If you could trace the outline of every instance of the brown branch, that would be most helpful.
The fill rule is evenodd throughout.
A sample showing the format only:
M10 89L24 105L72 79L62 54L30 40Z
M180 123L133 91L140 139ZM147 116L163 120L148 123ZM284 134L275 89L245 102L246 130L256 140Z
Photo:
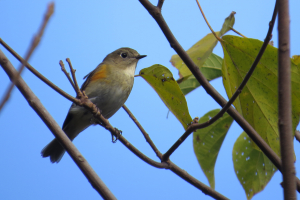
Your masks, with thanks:
M222 41L222 39L218 36L217 35L212 28L209 23L205 16L205 15L202 9L198 0L196 0L198 6L203 17L209 28L215 37L218 41Z
M54 3L50 3L46 12L42 25L39 30L37 35L34 38L29 49L26 54L25 59L26 62L28 61L35 49L38 45L40 41L45 29L48 22L54 11ZM16 82L16 81L21 74L25 66L25 63L23 62L22 62L19 68L16 76L12 79L11 83L6 92L6 93L2 99L1 103L0 104L0 112L8 100Z
M97 192L105 199L116 199L114 196L98 176L85 159L59 126L56 122L44 107L39 100L35 95L30 89L21 77L18 77L18 73L6 57L0 49L0 64L6 73L7 73L11 80L16 80L16 85L17 87L29 104L35 111L55 136L63 147L65 148L68 153L82 172L86 177Z
M26 68L30 71L42 81L54 90L60 94L67 99L77 104L79 103L79 100L77 99L65 92L64 91L54 84L41 74L35 69L19 55L7 44L0 38L0 42L2 46L6 48L16 59L25 64Z
M245 38L248 38L236 30L232 27L230 27L230 29L239 35Z
M119 135L118 138L119 141L128 148L128 149L142 160L149 164L150 165L157 168L168 169L169 169L169 165L168 164L164 162L160 163L153 160L146 156L137 149L130 143L121 135Z
M282 165L283 184L284 192L284 199L296 199L296 187L295 182L296 182L294 162L294 156L292 124L292 114L291 83L290 48L290 29L289 6L289 0L278 0L278 39L279 37L278 61L278 121L280 140L280 145Z
M164 1L165 0L159 0L157 6L161 11Z
M297 129L295 132L295 137L298 142L300 142L300 133Z
M77 95L82 95L80 88L79 88L75 74L76 70L73 69L71 62L69 58L67 58L66 61L68 62L69 66L72 76L73 82L75 87L75 91ZM78 96L79 98L82 96Z
M189 183L199 189L205 194L210 196L216 199L228 199L228 198L217 192L213 189L207 186L196 179L192 176L188 174L188 173L177 166L173 163L169 161L167 161L169 164L170 170Z
M226 197L207 186L190 175L188 173L177 166L169 160L166 162L162 161L163 166L165 169L169 169L183 179L195 187L199 189L206 194L216 199L227 199ZM150 145L160 159L162 160L162 155L159 151L155 146L154 144L147 133L140 124L130 111L124 104L123 108L138 127L144 136L146 140ZM122 137L118 139L126 146L126 142L125 141L124 142Z
M155 153L156 153L157 157L161 159L162 158L162 154L157 148L151 139L148 134L141 125L131 112L124 104L122 107L125 110L129 116L134 122L137 126L144 136L146 140L149 144Z
M169 28L162 15L160 11L157 7L153 5L147 0L139 0L140 2L155 20L159 26L172 47L190 70L197 80L202 86L205 90L221 107L225 106L227 102L211 85L203 75L200 71L198 67L188 55L179 43ZM262 138L244 118L231 106L227 111L228 113L241 127L255 143L264 153L281 172L282 167L281 163L281 159L279 157ZM300 193L300 180L297 178L297 189Z
M209 120L208 121L201 124L192 124L189 128L174 144L163 156L163 161L166 161L169 157L180 145L192 132L198 129L207 127L208 126L212 124L216 121L221 117L222 117L224 113L228 110L239 95L243 89L253 73L262 56L270 41L272 37L272 31L275 23L277 12L277 5L276 3L274 10L271 21L270 21L269 25L269 29L267 33L266 37L262 46L251 67L244 78L242 82L230 99L223 107L219 113Z
M60 60L59 64L61 67L61 69L68 79L74 90L76 91L75 85L71 77L70 78L70 74L66 71L64 64L62 60Z

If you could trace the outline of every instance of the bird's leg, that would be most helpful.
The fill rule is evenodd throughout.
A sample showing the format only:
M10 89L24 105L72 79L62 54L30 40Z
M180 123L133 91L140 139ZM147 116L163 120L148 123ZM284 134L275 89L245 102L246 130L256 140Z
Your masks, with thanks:
M120 136L121 134L122 136L122 131L117 129L118 128L115 128L115 132L116 136L115 135L111 133L112 137L112 142L115 143L116 143Z

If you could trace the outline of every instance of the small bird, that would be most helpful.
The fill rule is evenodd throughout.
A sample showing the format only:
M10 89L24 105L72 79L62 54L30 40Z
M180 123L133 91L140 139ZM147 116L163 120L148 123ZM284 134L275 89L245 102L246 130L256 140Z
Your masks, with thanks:
M133 87L135 70L138 62L140 59L146 57L146 55L140 55L136 50L129 48L120 48L106 56L102 62L94 70L84 77L86 79L81 88L92 102L99 108L103 117L108 119L117 112L127 99ZM96 121L91 113L83 107L77 105L73 103L63 124L62 128L71 141L81 132L91 125L96 123ZM65 149L60 144L57 139L53 139L49 144L42 149L42 157L48 157L49 155L52 163L58 163L65 153Z

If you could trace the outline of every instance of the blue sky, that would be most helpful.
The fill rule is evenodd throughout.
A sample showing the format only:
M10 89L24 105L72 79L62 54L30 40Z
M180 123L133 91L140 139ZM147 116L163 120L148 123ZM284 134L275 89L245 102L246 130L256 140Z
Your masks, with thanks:
M58 62L70 58L75 69L79 84L83 83L83 77L96 67L107 54L121 47L130 47L148 56L139 62L136 73L143 68L156 64L161 64L169 68L177 80L179 74L169 61L174 52L155 21L138 1L55 1L55 12L49 23L41 42L30 60L31 65L53 82L71 95L75 94L70 84L61 71ZM99 199L99 195L92 187L69 156L66 153L59 164L51 164L49 160L40 156L40 151L54 137L21 95L15 88L9 101L0 114L0 150L1 154L0 177L0 198L8 200L17 199ZM74 143L96 172L118 199L212 199L168 170L156 169L141 161L119 142L112 144L110 133L99 126L93 126L81 133ZM165 152L180 136L184 131L181 125L171 113L167 119L168 110L151 87L142 78L137 77L131 94L126 104L143 126L161 152ZM237 12L234 28L248 37L261 40L265 38L275 1L267 0L239 1L235 0L227 1L216 0L200 2L208 20L215 30L220 30L225 18L233 11ZM25 54L34 34L37 32L49 1L25 1L4 0L0 2L0 37L22 56ZM164 2L163 13L166 21L183 48L187 49L209 32L195 1L184 1L175 0ZM219 154L215 168L216 190L231 199L246 199L245 193L234 173L231 155L233 144L242 131L235 122L230 129ZM26 69L23 78L58 123L62 125L71 103L40 81ZM158 160L138 129L121 108L109 121L112 125L123 131L123 136L141 151L153 159ZM170 158L173 162L203 183L209 184L200 168L193 152L191 135ZM203 115L209 111L220 107L201 87L186 96L192 118ZM291 30L291 55L300 54L299 23L300 25L299 1L293 0L290 2ZM280 184L282 177L277 171L264 191L256 195L253 199L281 199L283 195ZM1 98L9 84L9 80L1 67L0 72L0 94ZM220 78L210 82L223 96L227 97ZM0 46L14 66L18 67L19 63ZM277 23L273 34L274 46L277 47ZM222 57L224 56L219 44L213 52ZM295 141L295 153L299 157L300 144ZM300 167L298 160L295 165L298 172Z

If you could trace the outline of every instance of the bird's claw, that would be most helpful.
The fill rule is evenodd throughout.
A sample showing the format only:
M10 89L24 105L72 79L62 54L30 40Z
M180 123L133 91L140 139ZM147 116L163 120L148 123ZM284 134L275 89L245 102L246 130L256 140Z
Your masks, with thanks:
M111 133L112 137L112 142L114 143L118 142L117 141L120 137L121 134L122 136L122 131L117 129L116 127L115 130L117 136L115 136L112 134Z

